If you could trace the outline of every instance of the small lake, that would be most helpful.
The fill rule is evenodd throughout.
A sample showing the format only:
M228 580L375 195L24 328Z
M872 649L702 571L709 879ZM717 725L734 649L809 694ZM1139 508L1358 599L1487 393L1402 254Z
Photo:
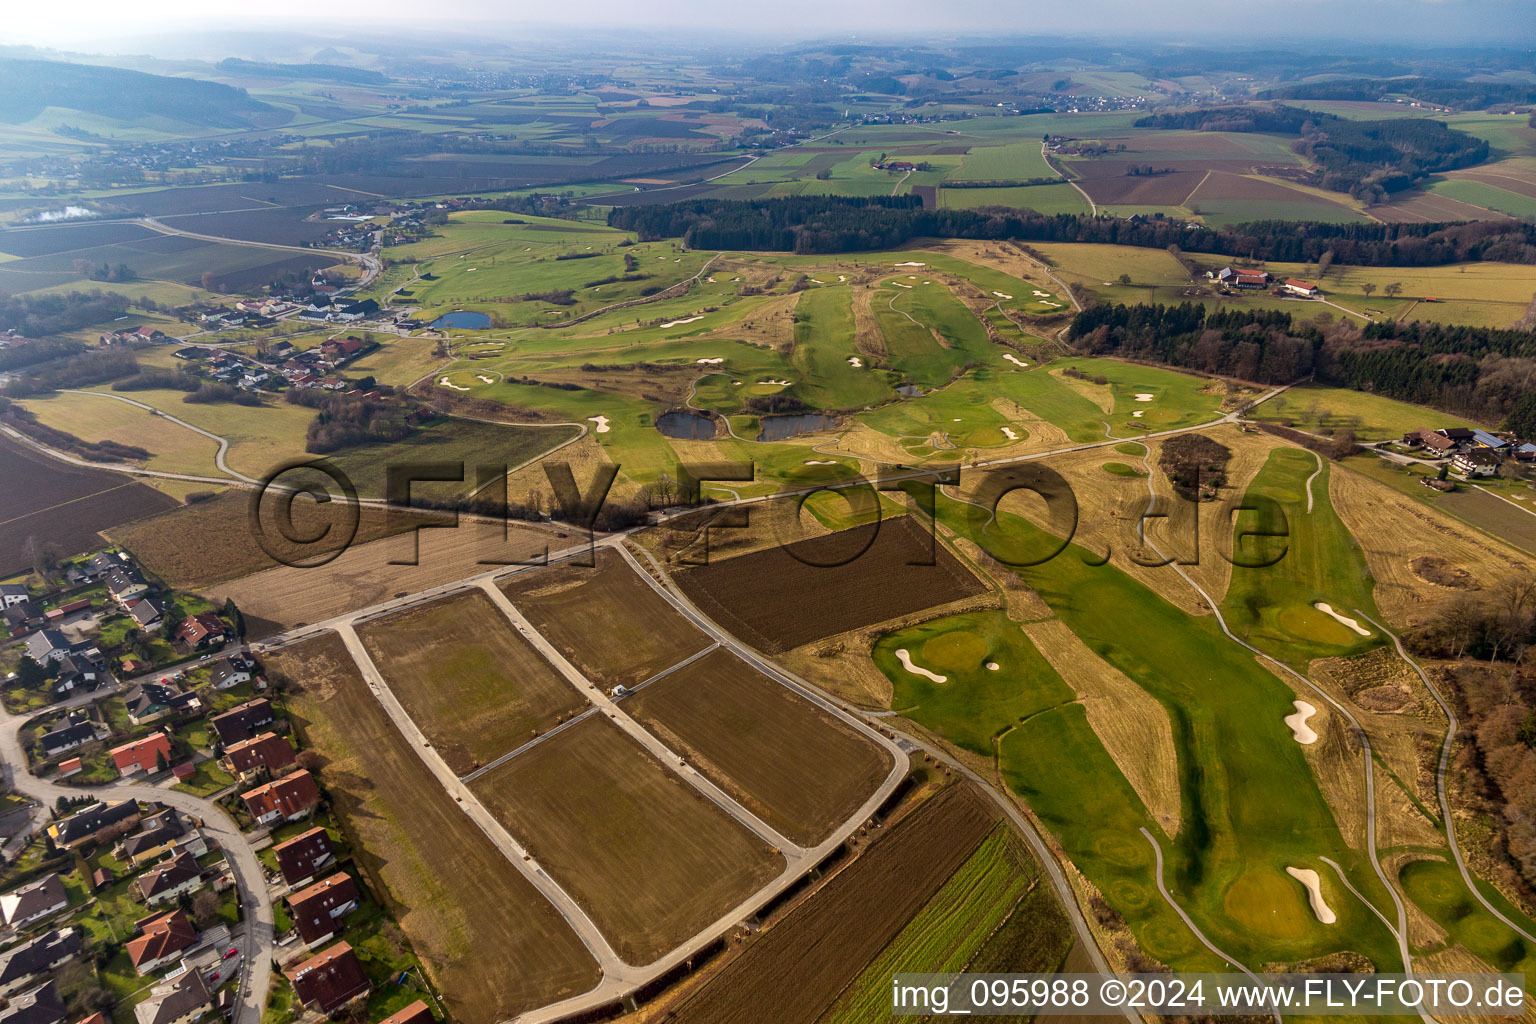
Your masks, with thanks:
M712 418L701 413L683 410L674 410L662 414L655 419L655 427L667 437L676 439L705 440L713 439L716 434L716 423Z
M456 311L440 317L431 324L432 329L482 330L488 329L493 325L489 316L483 313L471 311Z
M760 420L760 433L755 440L769 442L780 441L793 436L830 428L836 424L836 417L819 413L802 413L798 414L763 416Z

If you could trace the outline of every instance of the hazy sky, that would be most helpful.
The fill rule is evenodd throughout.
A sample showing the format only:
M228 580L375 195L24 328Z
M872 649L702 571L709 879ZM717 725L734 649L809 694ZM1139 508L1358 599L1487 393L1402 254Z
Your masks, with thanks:
M349 23L357 27L461 30L515 39L520 29L560 23L595 27L646 26L661 30L701 30L805 38L852 33L882 36L915 33L1059 34L1196 40L1222 36L1305 49L1321 36L1389 39L1427 47L1465 41L1528 43L1536 38L1536 0L1287 0L1278 4L1208 0L974 0L777 0L769 5L713 0L589 0L560 4L518 0L328 0L261 0L232 20L227 6L202 0L76 0L60 5L13 0L0 19L0 42L132 52L132 36L180 30L243 26L321 34Z

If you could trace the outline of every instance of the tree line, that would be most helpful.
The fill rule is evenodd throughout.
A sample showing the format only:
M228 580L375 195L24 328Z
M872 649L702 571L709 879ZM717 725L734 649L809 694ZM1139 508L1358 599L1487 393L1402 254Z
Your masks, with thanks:
M1428 323L1375 323L1361 327L1346 321L1298 321L1285 311L1241 310L1209 311L1197 302L1174 305L1095 305L1082 312L1068 328L1067 338L1081 353L1114 355L1265 384L1286 384L1306 378L1438 409L1486 422L1503 423L1523 437L1536 436L1536 332Z
M1335 263L1361 266L1430 266L1469 261L1536 263L1536 224L1522 221L1455 223L1332 223L1284 221L1257 221L1218 228L1167 219L1098 217L1085 214L1043 214L1036 211L995 207L976 210L925 210L918 195L862 197L798 196L764 200L697 199L668 204L613 208L607 220L612 227L636 232L643 241L680 237L692 248L825 254L896 248L918 237L1115 244L1273 261L1315 263L1330 250Z

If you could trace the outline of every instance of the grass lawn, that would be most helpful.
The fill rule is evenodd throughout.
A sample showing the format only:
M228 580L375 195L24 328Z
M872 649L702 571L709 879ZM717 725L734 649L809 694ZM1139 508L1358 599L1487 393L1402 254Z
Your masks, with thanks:
M1302 384L1258 406L1252 414L1255 419L1288 424L1307 432L1328 434L1349 429L1363 442L1400 438L1406 432L1423 427L1474 425L1472 421L1420 406L1349 389Z

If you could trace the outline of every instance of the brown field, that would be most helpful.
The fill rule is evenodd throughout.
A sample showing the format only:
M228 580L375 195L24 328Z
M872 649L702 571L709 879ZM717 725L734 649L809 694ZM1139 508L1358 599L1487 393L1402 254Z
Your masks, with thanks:
M974 789L961 785L944 791L894 826L794 912L756 938L743 953L671 1011L670 1024L754 1024L765 1019L765 1007L771 1006L774 1024L812 1024L938 890L996 823L997 810Z
M587 705L583 698L515 629L485 593L475 590L447 597L357 625L357 632L394 694L453 771L462 776L512 750Z
M633 964L647 964L699 932L777 876L784 860L600 715L582 721L477 779L470 787L487 808L590 915L622 958Z
M500 525L466 522L456 529L426 529L419 534L419 555L414 552L411 536L392 536L353 546L331 562L317 568L278 567L201 590L218 603L232 597L246 617L253 638L306 623L314 623L402 595L426 589L493 569L496 562L531 558L544 553L547 547L562 547L570 542L555 534L528 527L510 526L507 540L502 541ZM398 565L391 562L410 559L416 555L417 565Z
M331 634L267 655L269 662L302 685L288 706L306 745L325 752L320 775L360 863L414 947L454 1017L465 1024L487 1024L589 989L598 982L597 964L551 904L521 876L469 817L458 810L374 698L338 638Z
M1310 200L1314 198L1310 193L1301 192L1274 181L1259 179L1228 171L1213 170L1200 184L1190 196L1191 200L1213 200L1240 199L1293 202Z
M776 653L816 640L984 592L982 584L940 545L935 550L924 528L907 515L895 519L770 548L677 572L673 578L704 613L736 636L766 652ZM934 565L913 564L933 558Z
M688 622L631 569L620 554L607 548L599 552L596 569L569 563L521 573L507 580L500 588L534 627L588 677L606 689L618 684L633 686L710 645L707 637Z
M1505 214L1436 194L1425 192L1406 196L1389 204L1370 207L1367 212L1373 217L1381 221L1440 222L1482 220L1506 220L1510 218Z
M173 586L195 589L283 565L261 547L253 530L250 506L254 491L236 488L208 501L177 508L151 520L113 531L113 539L125 545L154 573ZM341 504L300 500L293 503L293 537L317 536L330 527L339 541L348 520ZM425 518L404 513L389 516L381 509L365 507L360 509L354 546L400 532ZM280 532L268 528L267 535L278 555L290 561L335 550L337 544L318 543L310 550L285 541ZM263 513L263 523L273 522Z
M0 541L0 577L32 568L24 550L29 538L56 543L68 554L81 553L102 545L99 532L177 506L176 500L120 474L66 464L50 458L0 434Z
M1430 555L1450 567L1467 571L1473 580L1490 585L1517 572L1536 573L1536 561L1434 511L1409 496L1344 466L1330 473L1330 498L1339 516L1360 545L1375 583L1374 599L1389 624L1401 629L1425 618L1465 589L1437 584L1415 572L1415 562ZM1512 515L1525 515L1515 509L1508 509Z
M1536 514L1484 490L1473 488L1462 488L1453 493L1440 496L1437 501L1453 514L1481 528L1491 534L1529 553L1536 553Z
M1151 176L1129 176L1124 173L1125 165L1118 162L1096 161L1091 163L1081 162L1070 165L1074 171L1084 174L1077 183L1100 205L1129 205L1174 206L1182 205L1186 198L1201 182L1205 175L1203 171L1179 171Z
M793 842L810 847L821 841L861 806L891 768L889 758L878 746L841 721L756 670L724 649L719 649L626 699L623 709L715 783Z

